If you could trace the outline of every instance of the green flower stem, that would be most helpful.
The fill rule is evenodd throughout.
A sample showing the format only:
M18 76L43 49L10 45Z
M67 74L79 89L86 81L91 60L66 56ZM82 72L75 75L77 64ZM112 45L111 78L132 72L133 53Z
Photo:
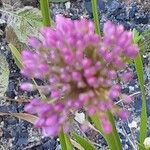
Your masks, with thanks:
M100 28L99 17L98 13L97 0L91 0L92 5L93 19L94 17L95 29L96 33L100 35Z
M51 22L49 10L49 5L48 0L40 0L40 5L42 13L43 19L43 25L46 26L51 26ZM61 149L64 150L73 150L73 147L71 143L69 137L68 139L68 135L64 133L63 128L62 129L62 130L59 135L60 145L61 143Z
M113 116L111 112L109 111L108 110L107 114L109 118L109 120L112 126L112 132L109 134L105 134L102 129L100 120L98 116L98 114L96 114L93 116L91 118L94 123L95 127L102 133L102 135L105 139L107 143L110 150L122 150L122 146L120 140L120 138L116 129L116 128Z
M134 62L138 78L138 80L140 87L142 95L142 103L141 116L140 131L140 143L142 146L145 138L146 138L147 132L147 117L146 102L145 92L144 85L144 72L142 60L140 53L139 53L137 57L135 58ZM139 147L140 150L144 149L140 147Z
M61 143L61 149L64 150L73 150L73 147L71 142L69 138L68 139L68 135L64 133L63 128L59 135L60 145Z
M145 150L143 143L147 135L147 116L146 101L145 91L144 82L144 71L142 57L140 53L141 52L139 52L137 57L134 59L135 69L136 67L136 72L138 77L138 81L140 86L142 97L142 104L141 113L140 132L140 142L139 149L140 150ZM133 30L133 42L136 44L138 44L139 35L136 34L136 30ZM143 147L140 146L141 144Z
M43 18L43 25L46 26L51 26L51 22L49 8L49 4L48 0L40 0L40 5Z
M115 122L112 114L109 110L107 113L107 114L109 118L109 120L112 126L112 132L109 134L105 134L102 129L101 124L101 123L97 114L92 117L91 118L94 123L96 128L100 131L107 142L108 146L110 149L111 150L122 150L122 146L120 140L120 138L116 129ZM91 0L92 4L93 18L94 16L95 29L96 33L100 35L100 26L98 13L97 0Z

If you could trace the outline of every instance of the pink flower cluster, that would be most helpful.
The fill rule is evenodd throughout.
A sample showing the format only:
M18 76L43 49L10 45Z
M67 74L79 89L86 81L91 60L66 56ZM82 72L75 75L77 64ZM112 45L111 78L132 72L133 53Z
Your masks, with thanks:
M41 32L43 36L42 40L34 38L29 38L29 44L33 50L26 50L22 52L23 67L21 71L23 75L32 78L38 78L45 81L45 85L37 87L29 83L22 83L21 88L28 91L39 89L46 95L48 101L42 101L38 99L32 100L25 108L26 111L38 115L39 119L35 123L36 127L42 128L45 135L52 136L58 135L63 125L67 133L69 129L74 112L83 107L90 116L94 115L96 111L99 112L99 117L101 121L104 132L109 133L111 132L111 125L107 116L106 113L109 110L115 115L119 116L124 119L126 119L128 115L127 111L114 104L114 100L118 98L124 99L124 102L128 104L132 101L130 96L121 93L121 86L118 82L118 78L123 82L127 82L132 78L132 73L127 68L127 62L131 59L135 58L138 52L138 46L132 43L132 33L124 30L123 25L114 25L112 22L108 21L104 24L103 37L96 34L94 30L94 24L90 21L84 19L72 21L73 20L60 16L56 16L56 24L55 28L51 28L47 27L42 29ZM118 71L124 72L119 77Z

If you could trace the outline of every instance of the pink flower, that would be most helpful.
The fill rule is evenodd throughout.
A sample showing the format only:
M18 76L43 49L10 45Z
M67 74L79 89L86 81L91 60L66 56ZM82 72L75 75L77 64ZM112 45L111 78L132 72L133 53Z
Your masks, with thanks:
M124 72L122 75L122 80L126 82L130 81L132 78L132 72L127 71L129 72Z
M114 100L122 96L121 89L121 85L117 84L117 75L118 71L126 70L127 63L126 60L135 58L138 52L138 48L137 45L132 44L132 33L124 30L123 25L116 25L109 21L104 24L104 36L102 37L98 35L94 32L94 24L90 21L84 19L72 21L71 19L60 16L56 16L56 24L55 28L46 27L41 30L43 37L40 41L34 38L29 39L30 45L37 50L33 51L25 50L22 53L23 68L21 69L22 74L30 78L37 78L44 81L44 85L38 87L43 94L45 94L47 101L38 100L34 100L25 107L25 110L38 116L38 119L35 124L37 128L42 128L44 135L53 136L58 135L63 125L68 132L72 116L78 109L83 108L87 111L88 115L94 115L96 111L98 111L101 119L104 132L109 133L111 132L112 128L105 111L109 110L113 112L118 112L117 115L124 119L127 118L128 114L118 106L113 103ZM29 84L24 84L21 86L23 90L32 90L32 86ZM130 80L130 74L123 74L123 79L126 81ZM129 101L128 96L124 100Z
M123 102L127 104L130 104L132 101L132 97L128 95L123 95Z
M34 89L34 85L30 83L22 83L20 87L23 91L33 91Z

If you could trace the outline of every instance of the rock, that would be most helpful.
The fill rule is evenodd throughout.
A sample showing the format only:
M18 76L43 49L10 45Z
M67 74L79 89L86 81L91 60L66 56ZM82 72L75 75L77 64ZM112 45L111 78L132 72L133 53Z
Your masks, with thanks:
M130 149L128 145L129 144L125 144L124 146L125 150L129 150ZM126 141L126 143L127 143L127 142Z
M2 7L2 0L0 0L0 7Z
M6 91L6 96L10 98L15 98L15 96L16 96L14 91Z
M56 140L52 139L49 139L49 140L41 145L36 147L36 150L55 150L56 148L56 142L57 144Z
M16 82L15 84L16 81L15 80L11 80L9 83L8 88L6 92L6 96L8 96L10 98L15 98L16 95L14 90L16 86Z
M42 143L45 143L51 139L50 137L46 137L42 138Z
M12 7L16 8L23 6L21 5L21 1L19 0L15 1L17 0L2 0L3 5L4 4L14 6Z
M22 148L28 144L28 133L27 129L23 128L25 127L20 126L16 126L15 131L14 129L13 135L14 139L12 143L13 143L13 147L17 149L18 150L24 149Z
M0 106L0 111L2 112L6 112L7 113L8 112L17 113L17 109L16 105L12 104L14 105L7 105L9 106L3 105L5 106Z
M91 19L92 17L93 19L92 14L92 7L91 0L84 0L84 5ZM104 0L97 0L97 2L98 8L100 12L105 12L105 4Z
M70 2L66 2L65 5L67 10L70 9L71 2L70 4Z
M133 120L132 122L127 125L132 129L136 129L138 127L137 122Z
M18 1L14 0L2 0L3 5L4 4L7 4L12 6L16 8L22 7L25 6L29 6L38 7L39 5L39 4L38 0L16 0Z
M17 109L19 113L20 112L24 111L24 105L20 105L22 104L18 105Z
M105 12L106 10L106 6L104 5L106 5L104 0L98 0L98 5L100 13L101 12Z
M142 103L141 99L141 95L140 95L136 97L135 98L133 106L134 108L134 114L135 112L136 116L140 116ZM148 118L150 115L150 97L147 97L146 102L147 112Z
M23 120L20 120L19 123L20 125L26 128L30 125L31 125L31 123Z
M44 143L42 147L45 149L49 150L53 150L57 147L55 147L56 145L56 141L52 140L47 141L46 143Z
M122 93L127 94L129 93L129 88L127 87L128 88L123 88L122 91Z
M122 133L122 130L120 129L119 128L120 132L118 132L119 136L121 139L121 140L125 139L125 137Z
M148 97L146 101L147 112L148 118L150 115L150 97Z
M124 121L123 126L127 134L130 134L131 132L131 131L126 121L125 123Z
M0 139L3 135L3 131L1 127L0 128Z
M148 14L140 14L136 16L134 20L136 24L148 24L149 23L149 19L150 19Z
M107 7L107 14L108 12L110 16L111 15L116 16L118 13L119 9L121 9L122 8L121 3L115 0L108 0L106 5Z
M76 112L75 114L75 118L74 119L81 124L83 124L85 121L85 114L84 113L80 113Z
M3 137L5 137L7 139L12 138L12 136L10 132L11 131L5 130L3 132Z
M131 93L135 91L135 90L134 86L129 86L129 92Z
M3 37L4 33L0 28L0 37Z
M28 144L28 142L27 138L19 138L17 142L16 141L16 146L24 146Z
M11 0L1 0L1 3L11 5Z
M131 20L135 17L135 13L136 14L138 10L137 5L133 4L135 5L132 5L130 10L129 11L129 17Z
M124 22L128 20L127 16L126 11L122 11L124 12L118 12L118 15L116 15L115 19L119 21L123 21Z
M5 112L7 111L7 106L0 106L0 111L4 113Z
M56 149L54 150L61 150L61 145L57 145Z
M29 6L38 7L39 3L38 0L20 0L24 6Z
M9 126L10 125L11 126L15 125L19 123L18 119L12 117L8 117L5 121L6 125Z
M20 77L20 73L16 72L12 72L9 77L11 79L17 78Z
M122 24L126 30L129 30L131 27L129 23L125 21L120 19L121 21L118 20L120 24Z
M141 109L141 103L142 105L141 101L141 97L137 96L139 97L135 97L134 104L133 103L134 112L136 115L136 116L140 115Z
M129 8L129 16L130 20L132 20L137 24L148 24L149 23L150 15L149 13L142 9L143 5L142 6L137 4L138 3L133 3L133 5L132 5L130 10Z
M0 20L0 28L3 32L5 29L6 25L7 25L5 20L1 19Z

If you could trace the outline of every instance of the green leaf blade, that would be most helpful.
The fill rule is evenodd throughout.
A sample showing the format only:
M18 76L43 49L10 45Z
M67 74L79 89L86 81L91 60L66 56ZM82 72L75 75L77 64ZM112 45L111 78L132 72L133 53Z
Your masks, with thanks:
M48 0L40 0L40 6L42 14L43 20L43 25L46 26L51 26L51 21L49 9L49 4Z
M16 63L16 65L20 68L23 66L21 58L21 54L20 53L15 46L10 43L8 45L14 57L14 59Z
M144 83L144 70L143 66L142 57L140 53L141 52L139 52L137 57L134 59L135 69L136 67L136 72L138 77L138 81L140 86L142 97L142 102L141 115L140 130L140 143L142 146L145 138L146 138L147 134L147 117L146 102L145 90ZM137 40L139 35L136 34L135 29L133 32L134 37L133 35L133 40L135 44L138 44L138 41ZM141 150L143 150L143 147L142 149L140 145L139 148Z
M100 27L99 18L98 11L97 0L91 0L92 5L93 19L94 17L95 29L96 33L100 35Z
M147 117L146 102L145 92L144 85L144 75L142 59L140 54L139 53L137 57L136 57L134 61L137 74L140 87L142 95L142 101L141 116L140 131L140 144L143 144L145 137L146 139L147 131Z
M110 150L122 150L122 146L120 140L120 138L116 129L116 128L113 116L111 113L111 112L108 111L107 114L109 118L109 120L112 126L112 132L109 134L105 134L102 129L100 120L99 119L98 114L96 114L93 116L91 118L94 123L96 128L100 131L101 134L102 132L102 135L105 139L107 143Z
M86 150L96 150L94 146L86 139L82 137L74 132L75 133L72 133L73 136L76 141Z
M69 138L68 139L68 135L63 132L65 131L62 130L59 135L60 145L61 143L61 149L64 150L73 150L73 147Z
M63 3L69 1L67 0L49 0L50 2L55 3Z
M27 43L27 40L29 36L33 36L38 37L40 36L39 29L43 26L42 19L42 15L40 10L36 8L29 6L25 6L25 7L20 9L16 11L12 11L12 10L6 8L2 9L0 9L1 12L7 16L7 27L12 27L17 36L19 41L23 43Z

